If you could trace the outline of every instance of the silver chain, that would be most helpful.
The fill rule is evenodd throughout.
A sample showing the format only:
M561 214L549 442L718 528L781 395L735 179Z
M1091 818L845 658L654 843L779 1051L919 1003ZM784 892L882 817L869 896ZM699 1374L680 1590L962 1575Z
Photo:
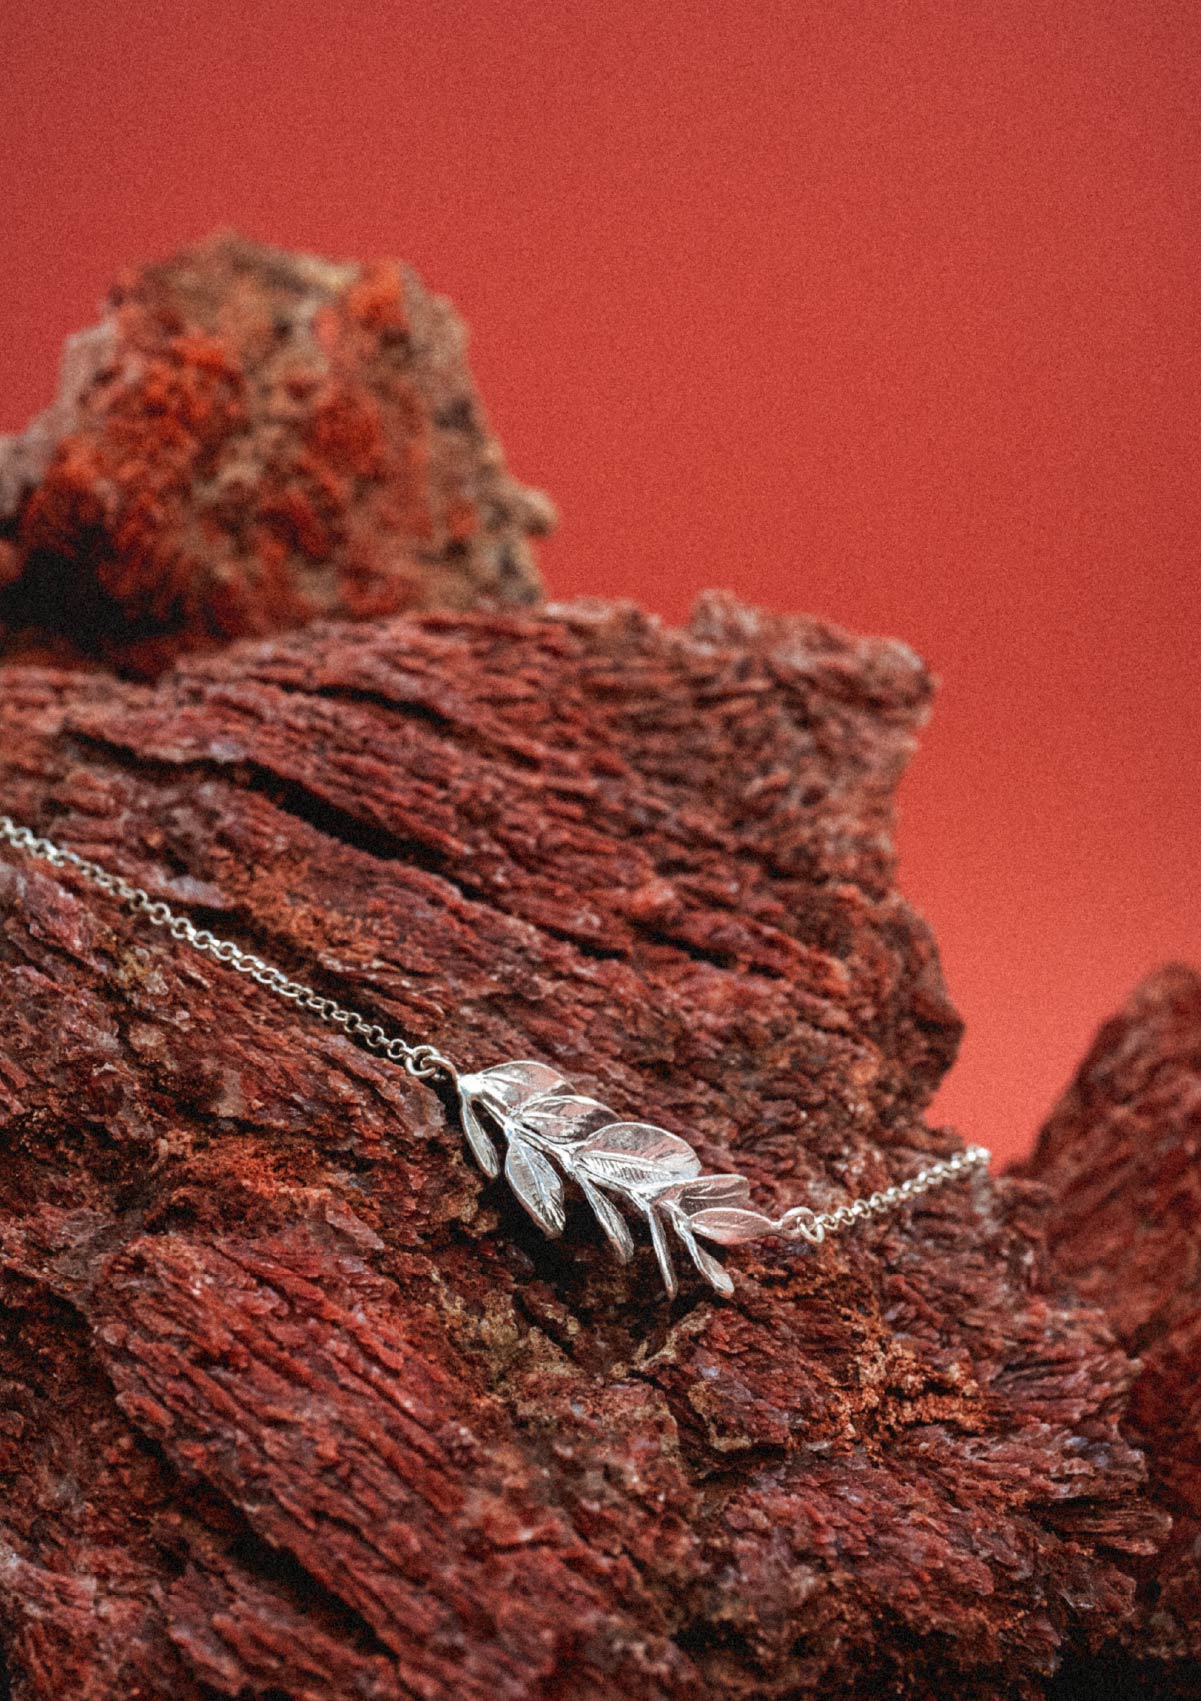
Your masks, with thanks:
M174 940L235 969L266 989L308 1011L401 1066L414 1078L427 1081L441 1075L456 1083L460 1074L455 1065L432 1045L410 1043L304 983L291 978L255 954L196 925L190 919L121 876L0 814L0 838L20 850L55 867L70 866L96 887L113 896L154 926L164 929ZM946 1159L935 1162L908 1179L823 1212L801 1205L788 1210L773 1224L774 1232L815 1245L863 1220L888 1213L968 1171L987 1166L992 1156L986 1147L972 1145Z
M441 1074L455 1080L458 1073L454 1065L430 1044L413 1045L306 984L288 977L284 972L234 942L213 934L119 875L0 814L0 838L16 848L55 867L70 866L96 887L114 896L152 925L164 929L172 938L235 969L283 999L288 1000L361 1041L368 1048L403 1066L411 1076L425 1081Z
M838 1233L860 1221L887 1213L923 1194L976 1168L986 1168L991 1160L991 1152L983 1146L970 1145L948 1158L935 1162L908 1179L826 1211L817 1212L806 1206L793 1207L782 1215L777 1224L778 1231L785 1236L802 1238L818 1246L827 1236Z

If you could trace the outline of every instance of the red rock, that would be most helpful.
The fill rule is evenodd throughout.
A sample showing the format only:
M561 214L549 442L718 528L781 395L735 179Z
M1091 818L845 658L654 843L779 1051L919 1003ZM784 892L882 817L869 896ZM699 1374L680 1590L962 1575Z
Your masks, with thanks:
M1150 1460L1152 1497L1171 1518L1171 1535L1154 1562L1142 1566L1138 1610L1106 1651L1103 1667L1125 1695L1201 1696L1201 1234L1201 974L1176 966L1155 974L1137 990L1126 1009L1102 1028L1076 1079L1051 1117L1024 1172L1046 1183L1055 1196L1050 1243L1053 1264L1065 1284L1106 1311L1120 1340L1140 1364L1123 1427Z
M1181 970L1154 980L1103 1034L1021 1179L955 1185L820 1248L757 1242L725 1254L739 1281L729 1302L690 1280L669 1303L645 1245L627 1268L610 1261L583 1209L552 1243L474 1169L435 1094L217 963L188 954L78 879L4 849L0 857L0 1625L13 1701L138 1701L769 1697L1198 1695L1197 1108L1201 1098L1201 981ZM473 1066L533 1053L626 1114L687 1133L709 1169L745 1171L766 1209L868 1193L957 1145L922 1117L959 1037L928 931L894 891L892 791L928 704L929 682L910 651L708 599L684 633L603 603L533 616L501 612L539 591L525 538L547 524L547 505L512 482L483 423L453 314L399 267L334 266L224 238L127 279L99 328L69 345L59 401L0 460L0 805L382 1021ZM328 614L365 620L233 646ZM471 603L492 611L381 619L400 610Z
M418 606L531 602L540 588L527 538L550 525L550 505L509 478L465 364L463 327L449 307L399 264L335 264L222 236L130 275L116 286L101 324L68 344L58 400L19 438L0 440L0 646L11 655L73 662L91 657L136 674L154 674L176 653L330 616L375 617Z
M67 1697L616 1697L1039 1696L1062 1670L1082 1671L1135 1609L1135 1578L1163 1533L1138 1454L1119 1431L1131 1366L1098 1311L1055 1290L1040 1248L1046 1191L1019 1181L960 1183L814 1251L767 1241L725 1254L739 1281L730 1302L691 1281L668 1303L645 1245L628 1268L610 1260L582 1211L564 1243L543 1238L500 1185L483 1183L431 1091L215 962L189 955L71 874L0 855L0 1466L0 1610L15 1701ZM154 686L24 667L0 674L0 798L6 808L388 1024L473 1065L538 1055L619 1110L688 1134L710 1170L743 1169L763 1202L832 1204L905 1175L958 1141L921 1118L959 1036L928 931L893 889L890 796L930 693L910 652L711 600L684 633L602 604L544 615L438 615L306 631L184 662Z

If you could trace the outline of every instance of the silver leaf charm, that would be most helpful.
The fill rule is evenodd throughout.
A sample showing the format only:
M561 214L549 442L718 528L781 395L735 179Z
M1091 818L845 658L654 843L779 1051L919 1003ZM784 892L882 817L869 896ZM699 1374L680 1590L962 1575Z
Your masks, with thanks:
M488 1178L493 1179L500 1173L501 1163L491 1130L507 1135L511 1109L527 1101L531 1096L548 1094L566 1085L556 1070L535 1061L521 1060L458 1078L461 1120L466 1139L478 1164Z
M505 1177L515 1195L533 1219L549 1236L556 1237L562 1233L566 1220L562 1180L550 1161L534 1147L522 1139L514 1138L509 1142L505 1164Z
M757 1211L735 1207L718 1207L699 1211L690 1217L692 1232L723 1245L735 1245L760 1238L772 1230L773 1221Z
M688 1141L653 1124L618 1120L602 1102L574 1092L553 1067L523 1059L457 1078L464 1134L479 1165L491 1179L501 1172L496 1139L505 1141L504 1177L519 1202L546 1234L558 1237L566 1225L565 1183L577 1186L621 1263L630 1261L635 1243L624 1211L645 1221L667 1292L674 1297L678 1286L671 1250L672 1237L684 1247L699 1273L721 1294L732 1293L733 1283L721 1264L698 1243L698 1236L723 1245L740 1244L776 1230L776 1224L750 1207L748 1181L737 1175L703 1176L699 1159Z
M738 1174L696 1175L692 1178L673 1184L662 1196L688 1213L690 1217L703 1210L720 1207L739 1207L749 1204L749 1182Z
M622 1122L603 1126L577 1149L577 1166L601 1185L613 1185L638 1193L655 1192L679 1178L699 1175L701 1166L693 1149L681 1138L649 1124Z
M615 1204L592 1182L584 1174L576 1172L576 1179L600 1226L610 1242L620 1262L628 1263L634 1255L634 1240L628 1225Z
M473 1075L460 1076L459 1091L469 1098L481 1098L496 1106L509 1107L523 1104L535 1095L549 1095L557 1089L566 1089L566 1083L556 1070L539 1062L522 1060L495 1066Z
M473 1105L464 1098L461 1102L461 1119L465 1134L477 1162L489 1179L495 1178L500 1171L500 1159L495 1145L490 1135L483 1125Z
M612 1114L604 1105L593 1099L572 1094L554 1094L549 1096L539 1096L527 1102L523 1109L523 1120L543 1138L557 1144L573 1144L582 1139L585 1128L595 1128L599 1122L607 1120Z

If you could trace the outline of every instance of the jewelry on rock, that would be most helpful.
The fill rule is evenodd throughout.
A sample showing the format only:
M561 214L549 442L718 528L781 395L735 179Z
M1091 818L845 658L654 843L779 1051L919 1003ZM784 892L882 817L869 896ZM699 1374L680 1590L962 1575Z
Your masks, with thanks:
M505 1062L467 1074L430 1044L412 1044L229 941L219 937L115 873L0 814L0 840L55 867L68 866L176 940L227 965L403 1067L415 1079L431 1083L441 1077L456 1091L463 1134L480 1169L491 1180L502 1170L498 1141L503 1141L505 1181L529 1215L548 1236L559 1237L566 1226L565 1181L578 1188L622 1264L634 1255L634 1240L625 1214L645 1220L668 1295L678 1292L670 1238L682 1244L700 1274L723 1296L733 1292L731 1275L699 1241L731 1246L773 1235L814 1245L861 1220L889 1213L938 1186L988 1165L990 1152L974 1144L896 1184L823 1212L797 1205L773 1219L752 1207L747 1179L737 1174L701 1174L701 1163L688 1141L653 1124L619 1119L598 1100L576 1093L555 1068L532 1060Z

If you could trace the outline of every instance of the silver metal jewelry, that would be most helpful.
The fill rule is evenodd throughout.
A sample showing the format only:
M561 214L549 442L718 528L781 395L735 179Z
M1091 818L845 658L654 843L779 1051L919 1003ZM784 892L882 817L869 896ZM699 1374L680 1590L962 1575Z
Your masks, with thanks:
M463 1134L479 1167L490 1180L503 1169L506 1182L528 1214L548 1236L559 1237L567 1226L565 1183L571 1183L584 1198L621 1263L630 1261L635 1245L626 1215L645 1220L668 1295L679 1291L670 1241L682 1244L699 1273L723 1296L734 1291L729 1273L699 1241L729 1246L774 1236L815 1245L858 1222L893 1211L934 1188L988 1165L989 1150L973 1144L905 1180L823 1212L796 1205L774 1219L752 1207L747 1179L737 1174L701 1174L701 1163L688 1141L653 1124L618 1119L603 1103L575 1092L554 1067L531 1060L505 1062L466 1074L431 1044L412 1044L228 940L220 938L119 875L0 814L0 840L55 867L67 866L178 941L227 965L402 1066L410 1076L429 1083L441 1077L456 1091Z

